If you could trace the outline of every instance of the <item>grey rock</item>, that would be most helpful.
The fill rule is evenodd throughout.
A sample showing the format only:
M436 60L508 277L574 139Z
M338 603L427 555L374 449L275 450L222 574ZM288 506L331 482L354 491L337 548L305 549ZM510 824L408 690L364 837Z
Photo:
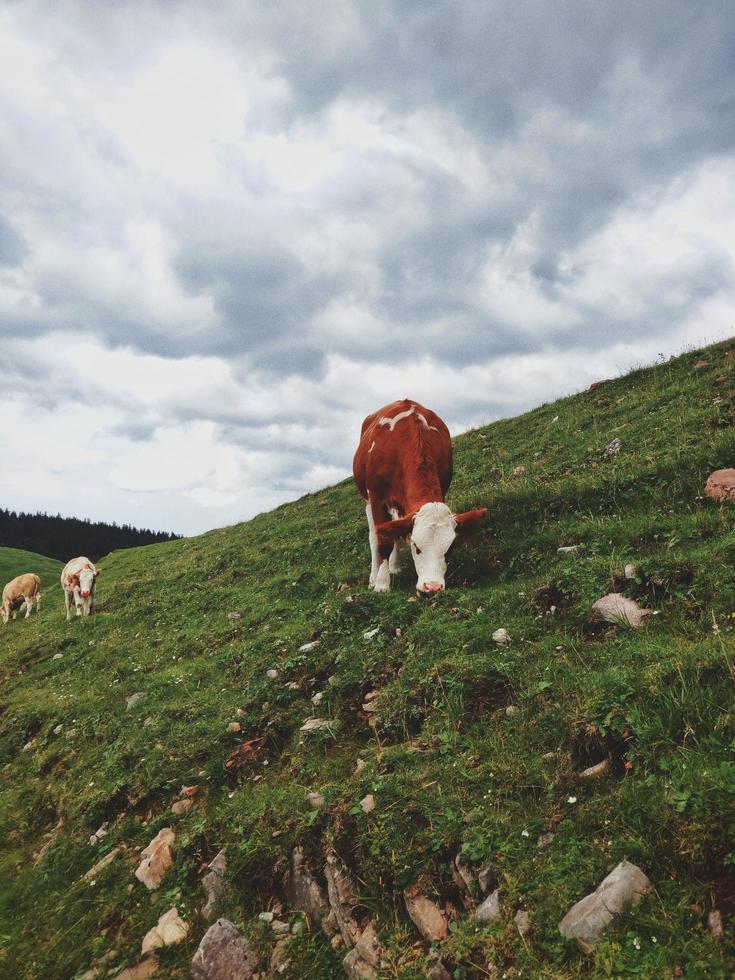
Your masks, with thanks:
M478 907L475 911L475 919L484 924L492 923L498 920L502 914L500 904L499 890L495 889Z
M379 965L382 949L372 922L369 922L358 938L355 947L343 958L343 968L349 980L367 980L376 976L373 968Z
M287 950L288 940L284 939L279 939L276 943L270 958L270 968L271 972L279 975L285 975L289 969L291 965Z
M191 980L249 980L255 975L258 968L258 954L247 938L241 935L233 924L227 919L219 918L207 931L201 941L191 965Z
M227 867L226 854L224 849L219 852L208 866L209 870L202 880L201 884L207 900L201 910L202 917L208 922L212 922L217 916L222 904L232 895L232 889L229 883L223 877Z
M329 902L343 940L348 949L355 945L360 935L360 929L352 913L358 902L357 889L351 876L341 859L333 850L327 854L324 872L327 883Z
M609 759L606 758L597 764L589 767L579 773L580 778L586 780L599 778L607 772L609 768Z
M513 704L506 706L505 711L505 715L508 717L513 717L519 714L519 708Z
M622 447L622 441L618 438L614 438L606 447L605 452L607 456L617 455L620 451Z
M562 546L557 548L557 554L572 554L579 550L579 545L571 545L569 546Z
M242 617L240 612L233 611L228 613L227 614L227 619L231 621L237 621Z
M639 867L624 860L612 870L595 891L579 901L568 911L559 924L559 930L566 937L576 939L583 950L591 953L612 921L626 908L637 906L645 895L652 890L651 882Z
M290 927L288 923L281 920L275 920L271 922L271 928L273 932L277 935L282 936L286 935L290 933Z
M304 913L312 927L321 923L326 933L330 935L336 931L336 923L333 928L326 921L330 911L329 904L323 890L304 863L303 852L301 848L296 848L293 853L291 870L289 876L288 889L289 901L294 908Z
M590 608L590 619L611 623L615 625L629 627L635 629L639 628L643 625L646 618L651 615L652 610L641 608L636 601L625 596L620 593L611 593L597 600Z
M722 918L720 911L715 909L710 912L708 916L708 929L712 937L717 940L722 940L724 933L724 928Z
M518 910L514 917L514 921L521 937L524 938L531 932L531 918L529 913L525 910Z
M488 865L479 872L478 877L478 881L482 894L486 895L497 886L497 876L492 865Z
M145 692L137 691L139 692L135 692L126 698L126 710L130 710L145 696Z
M307 799L310 806L314 809L320 809L324 807L326 802L324 796L316 792L312 792L307 795Z
M544 850L550 846L553 842L555 838L555 834L551 832L545 832L539 836L537 842L537 846L539 850Z

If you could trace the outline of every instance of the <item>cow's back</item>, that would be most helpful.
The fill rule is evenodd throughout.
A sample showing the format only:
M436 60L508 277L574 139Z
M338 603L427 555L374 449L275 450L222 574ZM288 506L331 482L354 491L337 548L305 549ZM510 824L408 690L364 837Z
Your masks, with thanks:
M409 398L388 404L367 416L362 424L360 441L353 462L353 476L363 498L367 499L369 488L379 493L390 484L396 471L397 464L419 467L427 461L434 467L441 486L442 495L446 494L452 478L452 456L451 437L443 420L431 410Z
M2 592L3 603L7 600L13 601L22 596L34 597L40 589L41 580L38 575L31 573L24 573L16 577L6 584Z

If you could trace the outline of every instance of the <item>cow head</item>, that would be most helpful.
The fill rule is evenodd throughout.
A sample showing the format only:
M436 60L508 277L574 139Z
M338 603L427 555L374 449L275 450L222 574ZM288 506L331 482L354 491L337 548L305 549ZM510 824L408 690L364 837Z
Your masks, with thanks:
M447 505L441 502L426 503L414 514L381 524L376 527L381 557L387 557L396 541L408 537L418 579L416 586L418 592L425 595L443 591L445 587L446 555L459 533L476 528L488 512L484 508L453 515Z
M99 573L88 567L80 570L77 577L79 592L83 598L88 598L92 592L96 578Z

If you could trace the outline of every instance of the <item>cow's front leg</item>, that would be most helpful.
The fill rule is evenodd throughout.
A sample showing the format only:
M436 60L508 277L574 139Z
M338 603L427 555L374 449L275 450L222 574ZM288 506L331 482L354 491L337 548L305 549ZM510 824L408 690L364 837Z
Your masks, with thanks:
M82 616L82 611L83 601L80 595L76 589L74 592L74 599L76 610L76 616L78 617Z
M369 588L375 587L379 566L379 560L378 537L375 528L375 522L373 517L371 503L366 504L366 515L368 523L369 533L369 540L371 552L371 569L369 579Z
M66 617L67 621L72 620L72 613L71 609L72 605L72 593L66 589L64 591L65 597Z
M29 597L26 597L25 600L26 613L25 614L25 619L29 618L31 611L33 603L33 599Z
M374 589L377 592L386 592L390 591L390 581L389 558L381 560L375 580Z
M398 540L394 544L389 561L389 573L394 576L400 572L400 563L399 556L400 544Z

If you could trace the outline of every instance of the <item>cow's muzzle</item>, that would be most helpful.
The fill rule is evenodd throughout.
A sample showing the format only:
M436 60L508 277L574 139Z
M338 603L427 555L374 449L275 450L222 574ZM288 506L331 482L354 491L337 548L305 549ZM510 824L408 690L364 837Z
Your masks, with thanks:
M87 598L90 596L90 592L88 591L82 591L81 594L83 598Z
M427 595L437 593L443 591L445 587L442 583L436 582L425 582L417 587L417 591L422 594Z

